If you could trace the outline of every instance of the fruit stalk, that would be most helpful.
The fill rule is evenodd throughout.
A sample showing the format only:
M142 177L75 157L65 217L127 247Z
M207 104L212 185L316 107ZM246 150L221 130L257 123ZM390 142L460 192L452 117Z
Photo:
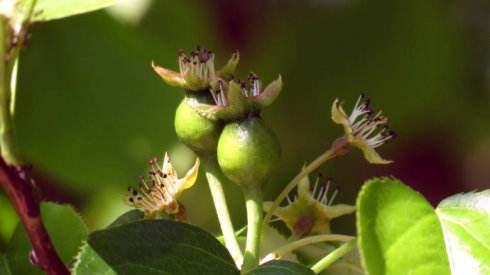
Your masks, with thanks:
M244 257L244 262L242 268L241 273L244 274L256 267L259 263L260 251L260 245L262 226L263 219L262 204L262 193L260 189L260 185L253 186L247 186L243 187L243 192L246 200L247 218L247 236Z
M243 256L235 235L235 231L231 219L226 201L222 183L220 179L221 175L221 172L215 157L202 157L203 164L210 191L216 211L218 219L223 236L225 244L232 257L237 265L240 266L243 261Z

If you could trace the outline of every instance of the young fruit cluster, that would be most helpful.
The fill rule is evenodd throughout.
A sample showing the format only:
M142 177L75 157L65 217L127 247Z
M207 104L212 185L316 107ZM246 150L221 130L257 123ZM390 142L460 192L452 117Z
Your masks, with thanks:
M232 181L243 186L257 186L265 182L280 159L281 152L279 143L275 134L260 116L262 109L270 105L278 96L282 88L282 81L280 77L262 90L260 78L255 74L251 72L246 81L242 81L232 76L239 62L239 52L234 53L221 70L215 70L214 61L214 53L202 47L198 47L188 55L179 51L179 73L154 65L152 66L167 84L182 88L186 91L185 96L177 109L175 117L175 129L180 140L201 156L217 155L218 162L224 174Z

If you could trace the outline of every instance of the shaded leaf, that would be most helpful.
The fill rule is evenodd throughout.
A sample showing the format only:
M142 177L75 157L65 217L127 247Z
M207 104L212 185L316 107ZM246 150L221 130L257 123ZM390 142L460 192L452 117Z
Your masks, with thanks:
M118 217L115 221L108 226L108 228L116 227L122 225L132 222L144 219L144 214L142 211L135 209L127 212Z
M88 243L101 258L119 274L174 274L178 275L191 274L211 275L226 274L238 274L239 272L227 250L210 234L194 226L167 220L142 220L110 228L92 233L89 238Z
M0 255L0 275L9 275L13 274L11 273L9 265L5 256L6 255Z
M412 190L397 180L385 178L369 180L363 187L357 199L357 227L359 238L359 246L363 264L368 274L380 275L387 274L450 274L449 265L446 253L443 235L437 216L431 206L422 195Z
M292 262L281 260L276 261L271 261L264 264L246 274L251 275L313 275L314 273L312 270L300 264Z
M75 274L81 275L88 274L86 275L95 274L104 274L102 275L116 274L114 270L87 244L85 243L82 247L78 256L77 257L77 261L72 271ZM144 214L141 210L134 209L125 213L120 216L113 222L107 228L112 228L123 225L128 223L133 222L144 219Z
M0 192L1 221L0 224L0 251L3 252L7 243L7 242L11 237L13 233L18 222L18 217L16 212L12 205L6 196Z
M454 195L442 201L437 208L436 212L440 220L444 235L452 274L490 274L490 190L477 193L470 193Z

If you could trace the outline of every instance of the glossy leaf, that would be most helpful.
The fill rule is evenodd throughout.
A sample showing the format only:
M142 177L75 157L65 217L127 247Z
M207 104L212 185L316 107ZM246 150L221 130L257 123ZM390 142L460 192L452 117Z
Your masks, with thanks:
M92 249L118 274L177 274L181 275L190 274L210 275L229 274L238 274L239 272L227 250L210 234L194 226L166 220L142 220L121 225L92 233L89 238L88 242Z
M77 260L72 271L73 273L78 275L103 274L103 275L116 274L114 270L87 244L84 244L80 251L79 255L77 256ZM127 212L118 217L117 219L108 226L108 228L112 228L140 220L143 220L144 214L142 211L134 209Z
M53 20L93 11L108 7L118 2L118 0L62 0L64 1L56 0L37 0L31 19L32 22ZM21 0L18 7L18 11L25 14L28 10L33 0Z
M406 274L450 274L449 264L446 252L442 230L435 211L422 195L414 191L397 180L386 178L379 178L368 181L363 187L357 201L357 227L359 238L359 246L364 267L368 274L376 275L391 274L401 275Z
M142 211L135 209L127 212L118 217L117 219L108 226L108 228L115 227L126 224L130 222L132 222L145 219L144 218L144 214Z
M452 274L472 274L476 275L481 274L490 274L490 190L477 193L470 193L454 195L442 201L437 208L436 212L440 220L444 235Z
M65 205L61 205L53 203L41 203L41 209L42 217L51 239L58 253L64 262L68 264L72 261L82 244L82 241L86 239L87 235L87 229L81 218L72 207ZM7 262L12 274L28 274L33 275L40 274L44 274L41 270L29 263L29 257L31 249L31 245L23 227L20 224L16 229L7 249L6 258Z
M312 270L300 264L292 262L281 260L276 261L271 261L264 264L246 274L251 275L313 275L314 273Z

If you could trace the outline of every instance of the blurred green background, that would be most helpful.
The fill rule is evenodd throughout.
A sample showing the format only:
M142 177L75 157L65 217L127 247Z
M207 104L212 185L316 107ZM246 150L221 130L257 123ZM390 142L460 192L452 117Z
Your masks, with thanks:
M218 66L226 61L235 49L241 50L239 75L243 77L253 69L266 83L281 73L284 81L283 95L263 114L269 125L278 133L283 149L283 160L275 176L266 187L267 197L272 198L299 170L305 161L310 161L329 147L331 141L343 132L330 119L330 105L336 97L346 100L349 110L361 91L371 96L374 107L383 109L390 119L390 126L398 132L400 138L379 149L384 157L395 160L394 164L380 167L368 165L357 150L328 164L319 170L334 178L341 191L337 201L354 204L356 194L364 180L375 175L393 175L420 191L433 203L453 193L490 187L490 5L487 0L414 0L410 1L322 0L295 1L263 0L236 1L218 0L199 1L134 0L106 10L32 26L29 47L21 53L17 114L17 139L23 155L31 162L43 197L50 200L71 203L78 209L92 230L103 227L128 208L123 201L127 186L136 183L138 176L145 173L148 159L169 150L180 172L190 167L194 160L191 152L177 141L173 128L174 111L183 94L180 90L166 86L151 69L151 60L162 66L177 69L177 49L184 48L187 52L200 44L216 51ZM183 197L192 222L214 231L218 228L206 184L202 180ZM4 247L17 221L15 215L4 195L0 192L0 250ZM238 188L229 183L227 190L236 227L244 223L244 211ZM353 217L347 217L333 225L335 232L354 233Z

